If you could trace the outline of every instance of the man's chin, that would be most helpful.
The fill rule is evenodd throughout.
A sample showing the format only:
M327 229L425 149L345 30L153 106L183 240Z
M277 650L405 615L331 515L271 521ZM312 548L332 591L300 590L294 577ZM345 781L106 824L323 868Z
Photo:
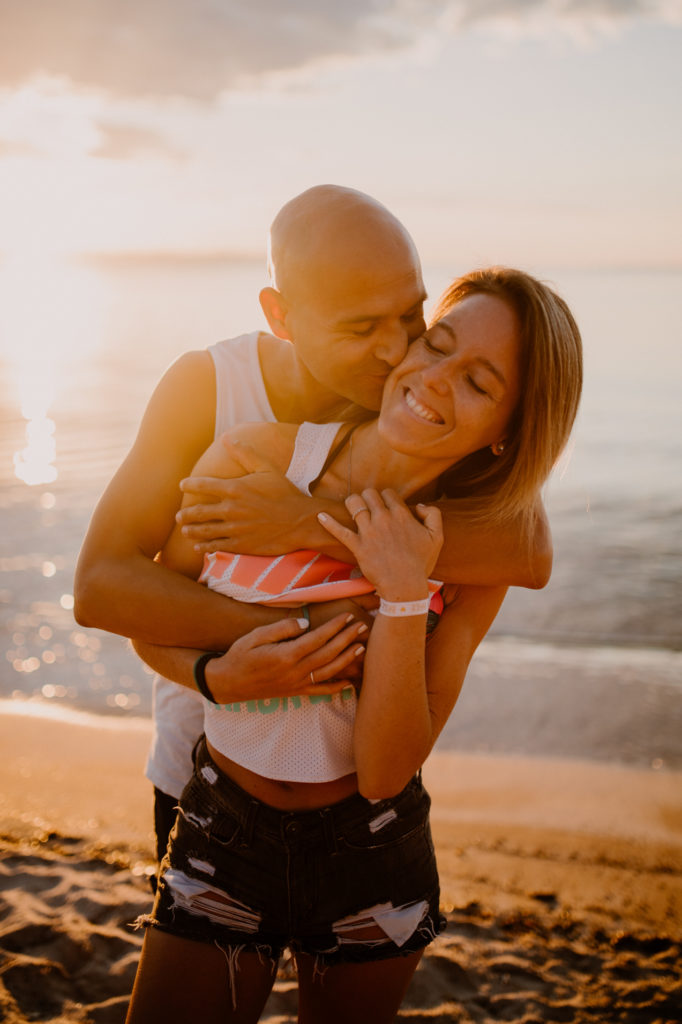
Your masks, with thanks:
M373 412L378 412L381 406L385 377L378 381L376 385L362 389L358 389L356 393L348 396L349 400L359 406Z

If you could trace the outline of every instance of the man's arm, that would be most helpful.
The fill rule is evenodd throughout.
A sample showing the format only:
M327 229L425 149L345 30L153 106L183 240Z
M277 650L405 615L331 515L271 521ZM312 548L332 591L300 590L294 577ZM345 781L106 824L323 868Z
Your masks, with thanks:
M530 534L521 519L509 521L499 525L482 525L473 523L458 511L456 500L446 500L435 503L441 510L445 540L435 571L436 577L447 583L488 587L503 587L516 586L539 590L548 584L551 575L553 556L552 536L544 505L539 497L536 502Z
M209 352L191 352L180 358L165 374L151 398L132 449L108 487L94 513L77 565L74 591L76 620L82 625L100 628L126 636L135 636L152 643L185 645L209 649L223 649L249 629L279 620L283 611L235 603L154 561L174 525L174 517L180 503L179 481L190 472L198 457L213 441L215 401L215 373Z
M369 628L344 611L313 630L305 619L288 618L273 624L255 629L235 642L226 653L209 661L205 667L205 679L216 702L222 704L280 696L331 694L361 679L364 647ZM155 671L189 689L198 691L194 675L194 664L203 651L196 649L155 645L133 640L133 646L137 654Z
M195 476L182 483L185 489L201 496L202 504L184 508L179 517L185 536L194 541L202 552L228 549L238 553L271 555L306 547L352 562L351 554L318 525L317 513L326 512L343 525L351 526L350 518L343 504L325 499L307 497L290 484L273 463L243 443L236 444L224 439L232 458L240 460L246 475L230 480ZM435 569L435 576L447 583L480 586L519 586L534 589L543 588L550 579L553 554L551 532L542 501L538 498L530 535L521 520L493 526L475 524L459 512L456 499L437 502L443 516L445 542ZM272 509L277 508L277 521L273 524Z

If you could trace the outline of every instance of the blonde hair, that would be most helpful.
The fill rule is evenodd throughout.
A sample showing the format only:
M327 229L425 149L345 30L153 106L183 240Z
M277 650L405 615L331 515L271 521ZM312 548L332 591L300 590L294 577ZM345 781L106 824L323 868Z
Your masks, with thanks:
M582 386L582 345L579 330L566 303L546 285L520 270L501 267L492 267L471 272L456 279L441 297L431 319L432 324L441 319L458 303L472 294L491 294L508 303L517 316L520 333L521 385L519 401L511 420L502 454L496 456L487 448L464 459L440 478L445 496L458 499L462 512L491 523L510 518L520 518L530 530L540 491L568 440L577 412Z

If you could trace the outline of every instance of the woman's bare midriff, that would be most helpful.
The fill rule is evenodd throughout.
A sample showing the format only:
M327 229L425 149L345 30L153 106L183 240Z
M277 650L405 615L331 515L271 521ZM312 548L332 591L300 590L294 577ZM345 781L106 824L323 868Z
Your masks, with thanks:
M210 755L219 768L244 790L262 802L280 810L291 811L304 811L331 805L357 792L357 777L355 773L324 783L311 783L274 780L261 776L238 764L219 752L207 740L207 745Z

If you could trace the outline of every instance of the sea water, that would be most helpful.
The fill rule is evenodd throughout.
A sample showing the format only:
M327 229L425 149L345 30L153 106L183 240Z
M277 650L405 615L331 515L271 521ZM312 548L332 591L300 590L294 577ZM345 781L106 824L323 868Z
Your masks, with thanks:
M550 735L553 753L581 753L578 736L592 755L682 766L679 702L682 678L682 272L558 271L532 269L567 298L581 327L585 349L585 388L571 445L544 495L553 528L555 559L552 581L543 591L511 590L489 635L477 653L461 701L443 740L468 749L506 750L505 734L522 732L524 750L545 752ZM79 547L98 496L131 445L144 407L160 374L181 352L265 325L256 297L265 280L262 261L164 261L0 265L0 570L1 651L0 697L123 716L149 715L152 677L121 639L73 622L73 573ZM591 701L612 704L618 735L590 738ZM459 268L426 267L426 284L433 299ZM621 706L661 737L653 748L641 728L627 749L630 723L617 713ZM548 693L562 729L543 729ZM512 712L518 717L515 729L504 729ZM566 733L565 749L553 749Z

